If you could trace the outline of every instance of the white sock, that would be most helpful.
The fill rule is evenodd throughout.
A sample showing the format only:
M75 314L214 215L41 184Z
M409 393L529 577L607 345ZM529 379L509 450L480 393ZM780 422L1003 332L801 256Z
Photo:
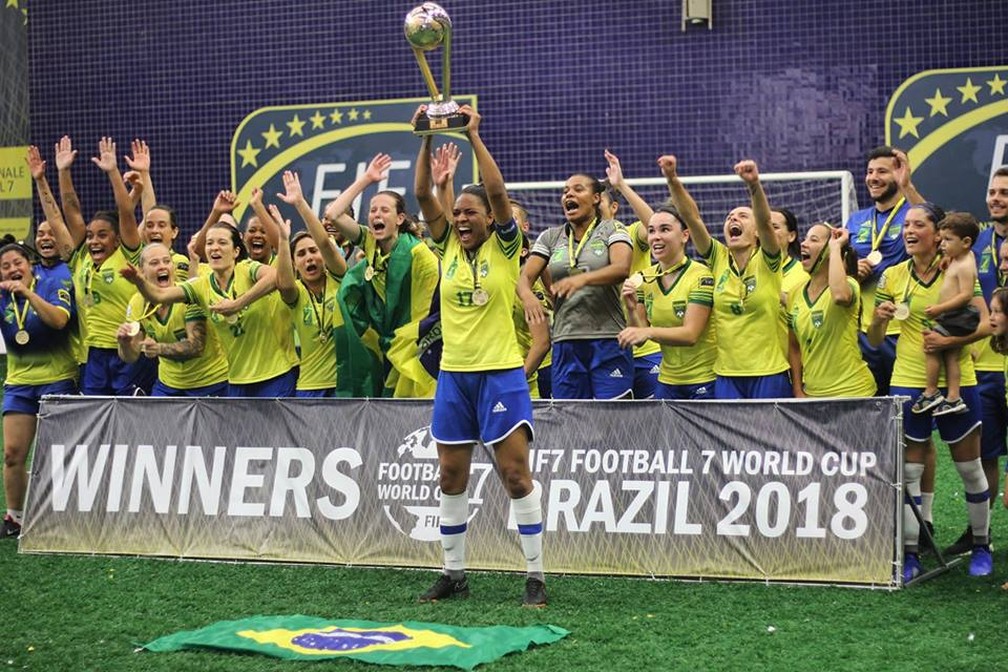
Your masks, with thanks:
M468 511L468 495L466 491L456 495L449 495L442 493L439 508L441 542L444 553L444 567L445 573L454 579L461 579L464 573L465 561L465 539L467 527Z
M934 492L923 492L922 490L921 497L920 512L923 519L927 522L933 522L933 515L932 513L934 496Z
M514 518L518 526L521 546L526 558L528 576L544 581L542 550L542 541L543 521L541 503L541 487L534 482L532 492L521 498L512 500Z
M969 521L973 534L973 545L987 545L990 520L989 491L986 476L983 471L980 459L979 458L963 462L954 462L955 466L963 481Z
M921 480L924 470L924 464L906 462L904 466L904 480L906 488L906 496L912 499L919 507L922 501L920 486ZM904 507L904 544L906 552L917 553L920 530L919 523L908 503Z

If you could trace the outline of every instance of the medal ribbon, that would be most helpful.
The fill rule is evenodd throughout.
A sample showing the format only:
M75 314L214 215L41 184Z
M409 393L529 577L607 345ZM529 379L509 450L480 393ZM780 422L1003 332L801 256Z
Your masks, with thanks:
M316 321L320 338L325 336L324 328L324 324L326 312L326 295L328 278L325 274L327 271L323 275L323 284L321 304L321 314L320 314L314 294L310 288L305 283L305 285Z
M644 283L655 281L664 276L666 276L681 270L689 263L689 257L685 258L679 263L669 268L657 273L649 275L642 272L640 273Z
M27 319L30 303L28 299L26 298L24 303L23 312L19 312L16 295L11 291L11 300L15 321L19 331L24 331L25 324ZM29 289L33 291L35 284L34 277Z
M599 219L595 218L588 227L578 244L576 251L573 242L574 231L571 225L568 235L568 250L569 264L571 269L576 268L577 260L585 244L590 237Z
M916 289L920 286L920 282L916 282L912 288L910 286L915 275L913 258L907 261L909 268L908 277L903 290L903 303L909 307L910 301ZM927 275L935 266L941 258L941 254L936 254L928 266L923 275ZM919 280L921 276L917 276Z
M901 197L899 201L895 204L880 230L876 231L877 227L877 209L873 210L872 223L872 238L871 251L877 251L888 230L888 229L896 214L905 202L905 197Z
M140 312L144 313L134 321L141 322L149 317L155 313L160 308L160 304L152 304L145 302L143 310ZM152 305L149 311L145 309Z

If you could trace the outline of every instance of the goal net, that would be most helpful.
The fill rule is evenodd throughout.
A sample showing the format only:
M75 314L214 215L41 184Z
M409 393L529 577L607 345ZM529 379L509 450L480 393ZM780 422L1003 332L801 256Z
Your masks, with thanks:
M820 172L760 174L760 179L772 207L786 207L796 214L799 224L799 241L808 229L814 223L826 221L835 226L842 225L857 207L853 177L848 171L825 171ZM698 205L703 219L715 238L723 240L722 225L728 212L735 207L749 204L748 194L740 177L731 175L681 177L683 182ZM509 196L519 202L528 210L533 238L548 227L563 223L564 219L560 201L564 181L511 183L507 185ZM665 179L659 178L627 179L628 183L653 207L667 200L669 195ZM629 205L621 198L617 217L626 225L637 219Z

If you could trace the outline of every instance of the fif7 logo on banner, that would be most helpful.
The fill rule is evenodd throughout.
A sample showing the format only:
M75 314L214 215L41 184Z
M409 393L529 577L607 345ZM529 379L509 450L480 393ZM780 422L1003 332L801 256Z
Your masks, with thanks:
M991 175L999 166L1008 165L1008 66L931 70L919 73L905 80L890 98L886 111L886 143L906 150L912 167L915 186L927 199L949 210L963 210L973 213L983 222L989 217L984 198Z
M326 206L365 171L370 160L379 153L389 154L393 160L387 179L369 188L353 204L356 220L366 222L366 214L362 210L376 191L388 189L405 195L410 213L416 213L418 209L413 193L413 176L420 139L412 133L410 122L417 107L428 99L408 99L346 102L261 108L251 113L238 125L231 144L232 189L238 196L239 205L234 214L241 221L254 187L262 188L267 202L276 202L285 217L290 217L297 229L299 220L293 208L278 200L274 194L283 193L282 174L287 169L299 174L304 195L314 212L321 214ZM448 134L433 144L435 148L442 142L454 142L463 148L455 182L470 183L476 180L475 162L464 134ZM453 96L460 104L476 105L476 96Z

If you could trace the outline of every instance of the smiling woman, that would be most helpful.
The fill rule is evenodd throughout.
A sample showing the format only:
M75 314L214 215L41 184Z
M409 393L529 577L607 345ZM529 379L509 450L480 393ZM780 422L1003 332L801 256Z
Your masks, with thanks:
M527 322L531 325L547 320L542 306L532 289L537 280L549 278L554 302L552 368L554 398L581 399L618 399L632 396L634 373L632 349L620 347L616 337L626 327L626 318L620 300L620 286L629 275L632 253L630 236L622 225L612 219L604 219L601 209L603 186L595 177L577 172L566 181L560 200L567 223L546 230L536 239L518 281L518 294L524 304Z

